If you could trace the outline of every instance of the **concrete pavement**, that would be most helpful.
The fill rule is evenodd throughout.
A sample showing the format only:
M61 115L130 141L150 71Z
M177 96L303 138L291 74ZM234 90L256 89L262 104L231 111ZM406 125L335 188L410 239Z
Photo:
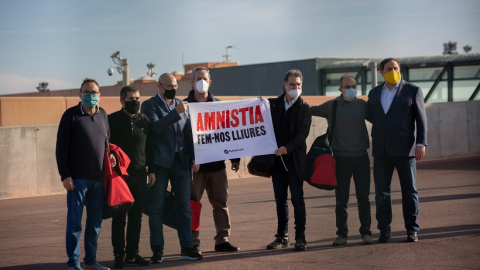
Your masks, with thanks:
M165 262L145 267L125 267L127 269L302 269L480 269L480 158L480 157L420 162L418 166L418 185L420 200L420 223L419 243L407 243L401 210L401 196L398 177L394 175L392 190L394 212L391 243L379 244L377 240L379 232L376 228L373 177L371 189L373 245L366 246L362 244L358 230L359 224L353 182L350 193L349 232L348 244L340 247L333 247L332 242L335 238L335 204L334 191L317 190L305 183L305 199L307 210L307 250L303 252L293 252L293 243L289 249L265 250L265 246L273 240L276 229L276 217L271 180L266 178L251 178L233 179L229 181L229 203L232 222L232 234L230 241L242 249L237 253L217 253L213 251L214 245L213 237L215 232L211 210L206 196L202 199L203 207L201 221L201 248L205 258L201 261L187 262L179 260L180 249L176 231L164 227L165 243ZM0 200L0 269L67 269L64 240L66 221L66 195L55 195L20 199ZM98 245L97 260L107 266L113 266L113 256L110 238L111 220L105 220L103 226ZM140 244L140 255L150 257L148 217L144 216ZM289 202L291 219L289 223L292 237L294 232L293 208ZM81 251L83 259L84 252L82 243Z

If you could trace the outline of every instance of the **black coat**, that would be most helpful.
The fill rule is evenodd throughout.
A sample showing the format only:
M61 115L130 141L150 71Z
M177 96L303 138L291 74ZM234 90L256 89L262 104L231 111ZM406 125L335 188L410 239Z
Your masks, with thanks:
M292 110L292 120L289 128L290 132L289 137L292 139L285 145L283 145L286 148L288 155L292 157L298 177L303 181L305 181L307 177L307 168L306 145L306 139L309 133L311 124L311 115L309 106L300 96L293 106L288 110ZM284 100L285 94L283 94L277 98L273 98L269 99L273 125L275 134L278 134L283 117L282 116L285 112ZM280 148L282 145L277 146Z

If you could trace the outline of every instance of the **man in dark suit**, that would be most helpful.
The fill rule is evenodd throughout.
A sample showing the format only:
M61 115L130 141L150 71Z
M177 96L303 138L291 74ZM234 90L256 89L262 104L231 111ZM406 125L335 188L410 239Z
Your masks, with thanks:
M165 203L165 193L169 179L174 194L177 208L178 227L177 229L181 247L181 259L190 260L201 260L202 255L194 251L192 241L190 203L191 190L190 189L191 167L194 163L193 143L190 119L186 112L189 103L175 98L176 91L178 85L174 76L169 73L163 73L158 80L159 93L142 104L141 111L150 119L150 128L154 145L153 156L155 182L150 189L150 211L149 220L151 248L153 252L150 263L160 263L163 259L164 238L163 233L163 214Z
M402 192L402 200L404 221L407 232L407 241L412 242L418 241L417 233L420 229L417 222L419 205L418 194L416 186L416 161L424 159L425 147L427 143L427 121L422 90L417 86L407 82L401 78L400 64L395 58L386 58L380 64L380 73L385 78L385 83L378 85L369 92L368 106L369 110L369 118L372 123L372 152L374 159L374 173L377 227L380 231L379 242L384 243L388 242L391 236L392 209L391 196L391 186L393 171L395 167L398 173Z

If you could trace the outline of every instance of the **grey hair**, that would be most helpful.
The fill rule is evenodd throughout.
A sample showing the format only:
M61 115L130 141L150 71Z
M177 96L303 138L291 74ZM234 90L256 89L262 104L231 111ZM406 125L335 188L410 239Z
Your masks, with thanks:
M210 80L210 76L209 69L205 67L201 66L197 67L192 71L192 83L195 79L195 75L196 71L203 70L205 70L207 73Z

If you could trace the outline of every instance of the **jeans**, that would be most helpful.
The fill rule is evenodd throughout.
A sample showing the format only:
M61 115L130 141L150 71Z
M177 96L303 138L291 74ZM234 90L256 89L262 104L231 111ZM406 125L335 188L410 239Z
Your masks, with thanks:
M209 201L213 208L213 215L215 227L216 229L215 244L218 245L228 242L228 238L230 234L230 222L229 211L227 203L228 197L228 183L226 171L224 168L223 170L211 172L201 171L194 173L193 177L194 181L192 192L197 201L200 201L206 189ZM199 233L193 233L193 244L200 246Z
M175 195L175 201L177 208L178 227L177 231L181 249L192 248L191 214L190 209L190 198L191 194L190 183L190 168L187 169L181 166L182 163L178 154L176 154L174 164L169 168L155 165L155 173L156 179L155 183L150 189L150 213L149 217L150 237L150 243L152 251L163 251L164 246L163 227L163 214L165 203L165 191L170 180L172 190Z
M371 213L369 197L370 189L370 161L367 154L362 156L352 157L347 157L335 156L336 164L336 170L337 186L335 190L336 202L336 210L335 208L336 217L337 235L347 238L348 234L348 226L347 222L348 216L348 206L351 178L353 174L355 189L358 206L358 212L361 225L359 231L361 235L371 235Z
M141 229L142 215L142 208L145 195L144 196L147 176L146 172L139 174L130 174L126 182L127 183L135 201L130 210L126 213L112 217L112 232L111 239L114 250L114 256L122 255L126 252L127 257L131 257L139 253L139 241ZM127 224L126 243L125 247L125 227ZM128 223L126 223L127 216L128 214Z
M67 263L69 267L73 267L79 265L80 251L80 240L82 229L82 217L84 205L86 207L87 218L86 222L84 240L85 252L84 263L88 265L93 265L97 263L96 257L97 245L97 240L100 232L103 219L103 182L98 180L78 179L73 179L75 189L71 191L67 191L67 205L68 209L67 216L66 239L66 251L69 259Z
M303 186L303 180L299 179L293 162L290 158L283 157L286 166L288 170L288 173L280 162L276 164L274 171L272 175L272 180L274 192L278 222L277 233L278 236L284 236L288 235L288 228L289 212L287 200L288 193L288 188L290 187L291 200L294 208L295 228L295 235L301 237L305 237L306 212L304 199Z
M397 170L401 186L402 196L402 204L405 227L407 231L419 231L419 226L417 221L419 210L419 203L418 192L416 186L416 162L414 157L393 157L385 154L382 156L374 156L374 167L375 197L377 210L376 215L379 231L391 232L392 212L391 190L392 174L395 167Z

